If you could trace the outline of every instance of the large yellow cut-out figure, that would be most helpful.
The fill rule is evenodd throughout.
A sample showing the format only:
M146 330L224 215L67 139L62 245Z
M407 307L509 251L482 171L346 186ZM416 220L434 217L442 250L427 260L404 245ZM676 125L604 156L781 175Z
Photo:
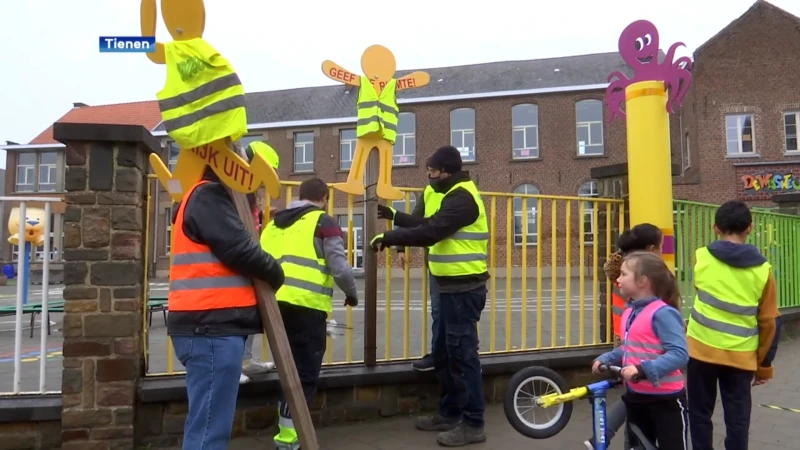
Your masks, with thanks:
M10 213L8 224L8 231L11 235L7 241L13 245L20 245L20 243L30 242L36 247L43 246L45 239L45 213L43 209L27 207L25 223L21 228L19 222L19 207L13 207Z
M326 76L336 81L359 87L358 107L357 144L347 182L334 184L335 189L354 195L365 195L364 176L369 154L373 148L378 148L380 163L376 192L378 197L388 200L404 199L404 193L392 186L391 173L393 162L393 145L395 141L399 119L399 109L396 102L396 91L426 86L431 78L426 72L414 72L395 80L396 60L391 51L385 47L378 45L372 45L365 50L361 59L361 65L364 76L358 76L329 60L323 61L322 70Z
M262 184L266 186L266 192L274 199L279 198L281 193L279 179L271 165L260 155L255 156L249 165L240 154L233 150L231 141L237 139L246 132L246 118L240 120L233 135L207 142L195 142L193 148L181 148L173 175L157 154L150 154L150 162L157 176L174 201L179 202L184 194L201 178L206 166L210 166L219 177L224 184L236 191L246 193L255 192ZM204 50L223 63L228 64L211 46L202 40L205 23L205 12L203 0L161 0L161 15L174 41L189 44ZM143 36L154 36L156 28L156 0L141 0L141 31ZM175 44L156 42L156 52L146 53L147 57L154 63L164 65L168 63L166 46ZM187 106L194 107L207 99L193 99ZM186 93L183 97L192 97L198 90ZM159 103L163 112L167 102L163 100ZM211 81L202 88L212 86ZM228 89L237 87L231 84Z

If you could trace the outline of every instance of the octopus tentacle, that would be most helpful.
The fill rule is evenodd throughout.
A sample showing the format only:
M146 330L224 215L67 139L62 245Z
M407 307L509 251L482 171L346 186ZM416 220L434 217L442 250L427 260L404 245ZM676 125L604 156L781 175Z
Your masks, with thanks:
M674 57L676 50L680 47L685 47L685 44L682 42L677 42L671 45L668 50L663 61L659 66L668 67L672 66Z

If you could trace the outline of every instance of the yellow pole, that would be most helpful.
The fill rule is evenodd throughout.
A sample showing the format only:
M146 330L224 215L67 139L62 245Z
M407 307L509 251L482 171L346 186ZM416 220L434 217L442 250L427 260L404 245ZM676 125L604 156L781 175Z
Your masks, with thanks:
M659 227L663 233L663 257L669 268L674 272L675 268L675 252L673 222L672 176L670 148L669 119L666 107L667 95L663 81L644 81L632 84L626 88L626 102L628 155L628 177L631 226L647 222Z

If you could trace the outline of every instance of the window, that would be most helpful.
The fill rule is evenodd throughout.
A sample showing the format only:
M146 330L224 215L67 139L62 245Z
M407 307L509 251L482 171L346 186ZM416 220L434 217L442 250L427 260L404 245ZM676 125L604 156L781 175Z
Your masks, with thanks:
M582 203L584 227L584 243L593 243L594 233L594 202L586 201ZM578 194L579 197L590 197L595 198L599 195L597 182L592 180L584 183L579 187Z
M16 192L33 192L35 189L35 172L37 153L35 152L23 152L18 153L17 164L16 187Z
M391 206L393 208L397 211L402 212L406 212L406 204L405 199L399 200L392 201ZM416 206L416 197L413 193L409 193L409 209L407 212L409 215L413 211ZM398 228L394 224L394 229Z
M412 165L416 163L415 120L415 113L400 113L398 120L398 129L396 141L393 148L393 165L397 166L404 165Z
M534 198L528 198L524 215L527 222L527 244L530 245L536 244L537 240L537 225L538 213L537 208L538 200ZM513 200L514 226L514 244L522 244L523 226L523 199L516 196ZM538 188L531 184L524 184L517 187L513 192L516 194L538 195L540 193Z
M352 214L353 224L353 268L359 270L363 270L363 242L364 238L363 233L363 214ZM343 233L345 251L347 250L348 242L348 215L338 215L338 221Z
M294 133L294 172L313 172L314 168L314 136L313 132Z
M513 146L512 159L526 159L539 157L538 134L538 106L534 104L520 104L512 107L512 136Z
M172 207L170 207L165 209L166 230L165 235L165 254L169 256L171 249L171 239L172 219L173 211Z
M350 170L356 147L357 140L356 131L355 129L344 129L340 131L340 170Z
M784 125L785 137L786 151L791 152L800 151L800 147L798 147L797 127L800 122L800 112L790 112L784 114Z
M475 111L471 108L461 108L450 111L451 145L459 149L463 162L475 161L476 157L475 140Z
M179 146L173 141L169 141L167 145L168 147L168 168L171 173L175 173L174 172L180 150Z
M603 127L603 114L602 101L598 100L583 100L576 103L577 154L582 156L587 155L604 155Z
M685 135L685 144L683 149L682 164L682 169L685 170L691 167L691 160L690 137L688 131Z
M725 121L726 126L727 152L728 155L755 155L753 128L752 124L753 116L749 114L743 115L734 115L726 116Z
M58 163L58 152L47 152L40 154L39 175L39 187L38 191L43 192L56 192L57 163Z

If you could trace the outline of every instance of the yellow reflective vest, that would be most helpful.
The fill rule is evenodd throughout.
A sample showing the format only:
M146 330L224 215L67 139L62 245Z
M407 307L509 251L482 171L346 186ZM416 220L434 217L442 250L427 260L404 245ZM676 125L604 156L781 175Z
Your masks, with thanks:
M487 262L489 229L484 204L475 184L471 180L458 183L445 193L440 202L451 192L459 188L464 188L472 195L479 209L479 216L475 222L459 230L451 236L430 247L428 258L430 271L434 276L451 277L483 274L487 272Z
M424 189L423 193L424 213L424 217L427 218L433 216L440 208L442 200L446 194L438 193L429 185Z
M694 269L696 292L687 331L687 335L708 346L724 350L747 352L756 351L759 345L759 331L757 319L759 303L764 287L768 281L771 267L770 263L766 262L759 266L747 268L737 268L726 264L712 256L707 247L696 250L696 263Z
M173 41L164 44L167 70L167 80L165 86L157 95L164 125L168 134L181 148L186 149L210 143L219 139L231 137L234 142L247 132L247 123L244 94L244 90L237 75L227 60L202 38L197 38L185 41Z
M288 228L278 228L272 220L261 235L261 247L279 261L284 272L285 282L275 295L277 301L318 310L329 313L333 310L332 301L334 280L324 259L317 256L314 244L314 236L319 219L324 211L312 210L304 215Z
M356 133L359 138L371 133L382 131L382 138L394 144L397 132L399 109L396 102L396 79L391 79L378 96L369 78L362 75L361 79L357 103L358 119Z

